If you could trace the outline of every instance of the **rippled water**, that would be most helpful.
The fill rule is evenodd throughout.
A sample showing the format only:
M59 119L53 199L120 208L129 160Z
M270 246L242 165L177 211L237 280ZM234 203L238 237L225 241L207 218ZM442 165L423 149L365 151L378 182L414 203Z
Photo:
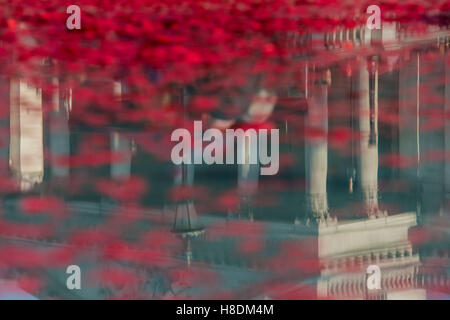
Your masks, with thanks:
M76 299L135 298L166 299L178 298L361 299L422 299L449 298L450 112L450 31L439 27L425 33L408 33L394 24L382 34L367 34L360 28L324 33L289 34L287 45L300 50L280 71L276 65L261 68L240 84L238 75L242 68L259 69L267 60L235 66L227 85L217 85L215 75L191 83L166 87L165 91L137 91L125 77L96 77L67 70L58 74L5 74L0 78L1 130L0 296ZM275 176L259 175L259 165L175 165L170 161L172 129L189 125L201 119L205 128L279 128L280 170ZM68 265L78 265L82 271L81 290L67 290ZM380 266L381 289L367 289L368 265ZM145 82L155 83L165 76L164 70L147 69ZM139 104L155 107L142 110Z

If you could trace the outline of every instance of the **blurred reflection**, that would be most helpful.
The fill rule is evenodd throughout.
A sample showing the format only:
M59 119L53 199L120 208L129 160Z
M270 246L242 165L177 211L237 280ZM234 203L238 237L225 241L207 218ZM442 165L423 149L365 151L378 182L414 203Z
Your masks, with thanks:
M58 246L63 257L48 268L39 265L36 277L45 283L32 293L39 297L74 298L64 287L64 264L78 264L91 271L103 270L102 275L116 286L100 285L100 276L75 297L88 298L114 297L126 292L129 297L161 298L196 297L280 298L381 299L423 299L448 296L450 288L448 250L450 187L450 125L450 64L448 31L433 33L419 45L409 46L410 36L395 23L370 34L364 28L346 29L324 34L289 35L288 46L307 48L311 52L292 61L293 76L279 75L281 84L268 82L269 76L257 74L249 86L229 93L211 90L219 103L231 109L237 105L239 113L201 113L211 126L223 129L235 126L251 127L269 123L285 132L280 174L275 178L261 178L259 164L250 164L251 140L247 138L243 146L247 161L243 164L209 168L205 165L174 165L169 161L168 124L184 125L200 115L186 110L189 101L202 89L199 83L169 89L160 96L156 93L138 95L135 101L125 100L135 84L113 79L81 79L77 90L90 85L105 93L113 108L127 107L126 111L139 119L136 105L150 103L158 106L148 112L154 122L133 125L102 122L107 112L90 101L85 115L101 124L89 126L72 117L82 105L82 96L75 93L75 84L62 77L51 78L51 87L40 88L31 78L2 77L0 99L9 106L1 124L9 134L9 142L1 146L1 156L9 159L9 171L2 165L1 190L4 215L0 219L0 246L22 245L27 240L25 256L32 251L49 253ZM0 258L0 279L27 274L27 263L10 264ZM373 264L381 268L381 290L368 290L366 268ZM350 194L346 181L342 182L342 168L350 168ZM180 101L180 120L173 117L171 104ZM104 266L128 270L115 273L103 271ZM321 61L323 52L331 54L329 61ZM304 205L299 206L301 194L305 196ZM57 188L45 188L59 181Z

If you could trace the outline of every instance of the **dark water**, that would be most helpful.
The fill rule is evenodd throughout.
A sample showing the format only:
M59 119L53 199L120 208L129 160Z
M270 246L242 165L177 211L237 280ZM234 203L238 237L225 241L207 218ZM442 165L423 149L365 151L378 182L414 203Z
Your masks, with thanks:
M292 45L310 49L299 54L290 67L256 76L253 83L233 92L213 91L207 94L221 107L211 112L192 113L186 107L207 85L197 83L173 88L146 103L163 105L148 114L133 114L137 101L127 96L132 87L123 79L84 79L78 87L59 78L60 89L52 90L36 85L30 77L5 75L1 79L1 131L0 298L11 296L74 299L139 298L162 299L184 298L355 299L449 299L450 122L450 39L448 30L442 29L423 34L402 36L389 29L386 35L396 39L367 42L355 33L314 34L292 39ZM174 165L170 160L172 129L201 119L207 128L227 122L229 127L279 128L280 170L273 176L259 175L259 165ZM119 97L108 109L82 108L84 96L83 86ZM78 265L81 270L81 289L69 290L66 286L68 265ZM150 118L154 121L117 121L109 116L116 102L132 117ZM381 289L370 289L366 286L368 265L380 267ZM263 120L253 117L250 106L262 111ZM148 71L149 80L164 76L164 72ZM179 108L164 107L164 101L176 102ZM174 122L173 113L183 121Z

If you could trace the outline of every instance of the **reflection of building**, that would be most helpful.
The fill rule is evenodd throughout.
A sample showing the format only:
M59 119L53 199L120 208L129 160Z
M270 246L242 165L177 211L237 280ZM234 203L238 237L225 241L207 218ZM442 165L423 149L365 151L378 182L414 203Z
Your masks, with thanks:
M443 265L427 266L428 246L413 247L409 240L408 233L417 225L415 212L411 212L387 216L378 208L378 112L379 80L376 67L378 62L371 62L367 71L364 67L359 70L358 86L360 143L358 181L367 213L371 216L378 216L378 219L350 220L341 220L334 226L319 225L319 257L323 267L318 285L318 296L341 299L425 299L430 296L429 289L446 294L448 290L448 270L444 272L446 255L443 251L438 259ZM430 214L445 214L445 192L448 179L448 166L447 155L433 159L433 153L449 149L447 127L440 115L447 114L448 91L447 80L448 58L420 60L421 52L412 53L405 65L399 70L398 139L390 137L394 144L398 142L400 177L409 183L409 190L414 190L416 182L421 186L421 193L421 220L429 220ZM372 263L381 267L381 290L367 290L365 268ZM427 98L430 92L439 92L439 97L430 102ZM440 237L440 241L445 243L449 239ZM446 84L443 90L439 88L442 83ZM429 268L435 271L430 274ZM389 72L393 72L390 65Z
M421 299L426 298L426 293L419 285L417 276L420 263L418 254L413 252L412 246L408 239L408 231L411 227L416 226L416 216L414 212L398 214L388 216L379 209L378 198L378 168L379 164L378 147L378 99L379 95L378 62L369 58L368 65L364 63L360 64L356 74L354 87L357 92L350 96L355 98L356 112L352 113L358 117L350 120L356 124L358 135L356 142L358 168L356 173L358 192L363 203L364 216L369 217L356 220L348 220L337 217L337 223L329 225L324 224L318 225L318 254L321 266L321 273L318 282L318 298L347 299ZM366 267L373 264L381 267L381 290L372 291L367 289L366 282Z
M304 92L297 95L306 101L307 112L304 118L306 129L305 145L299 158L300 167L305 168L305 184L306 206L298 209L298 189L292 198L281 199L296 209L296 215L281 219L283 209L279 207L271 208L274 213L270 218L259 213L241 225L240 234L218 240L213 233L215 225L233 220L232 214L225 217L204 213L199 218L192 199L175 203L171 217L172 230L184 240L184 257L178 261L184 266L209 268L220 271L227 283L249 283L259 277L255 282L272 273L271 266L265 259L278 255L277 249L286 241L312 237L314 257L320 259L320 269L310 278L299 276L290 282L317 284L317 298L366 299L426 298L428 281L424 279L423 251L416 250L408 236L409 231L420 224L423 215L437 213L446 214L445 201L450 189L450 168L447 154L437 154L446 161L429 161L433 151L450 150L449 125L428 128L427 115L419 117L419 108L429 114L436 110L449 111L449 69L448 56L434 61L422 61L421 53L415 52L398 72L398 127L398 138L389 137L389 144L398 144L399 157L413 158L412 165L400 168L400 176L413 185L419 175L422 191L422 217L409 210L389 210L389 217L381 209L384 192L381 182L383 150L381 144L386 138L379 134L383 106L381 102L383 76L378 69L382 63L383 54L379 53L381 61L369 60L368 66L356 59L351 81L354 89L351 120L356 137L350 142L358 152L351 155L357 164L355 170L357 202L363 204L356 215L350 205L354 199L341 199L350 195L335 192L347 186L330 186L336 175L336 160L332 151L333 107L330 102L331 87L340 83L333 78L332 86L326 81L311 82L314 66L306 64ZM10 146L11 168L25 183L22 188L27 189L33 183L41 182L44 168L42 125L42 100L40 91L20 81L11 81L11 142ZM103 168L77 168L82 172L98 171L98 177L114 180L119 184L134 174L142 177L151 170L151 192L158 191L168 177L155 160L145 158L139 162L132 155L132 132L128 135L114 128L103 133L110 152L123 155ZM77 154L77 140L90 139L89 132L82 135L69 127L68 119L70 100L60 89L49 120L49 179L57 177L75 177L77 173L70 169L69 162L58 160ZM84 221L96 221L117 209L113 203L102 203L102 194L96 198L90 194L78 194L80 199L66 203ZM259 183L259 166L246 163L238 166L237 193L245 200L258 197L263 185ZM339 46L341 40L352 40L368 44L367 36L360 29L349 32L336 33L328 38L329 49ZM366 267L372 263L381 267L381 290L372 292L366 288ZM194 165L176 166L175 185L194 186ZM446 83L439 101L435 106L424 98L433 85ZM242 244L256 247L262 241L263 252L254 256L237 251ZM423 87L427 80L420 70L428 70L433 65L440 81L430 81L429 87ZM262 236L251 228L252 220L263 220L266 234ZM335 210L336 197L350 213ZM304 212L310 223L302 223L296 218ZM252 148L249 140L244 146L247 159ZM115 85L116 93L121 94L121 85ZM235 185L236 173L230 177ZM157 215L149 210L144 214ZM397 54L399 61L406 58ZM241 236L245 241L235 241ZM389 68L391 75L397 73ZM94 292L93 297L102 296ZM291 261L280 261L287 264Z

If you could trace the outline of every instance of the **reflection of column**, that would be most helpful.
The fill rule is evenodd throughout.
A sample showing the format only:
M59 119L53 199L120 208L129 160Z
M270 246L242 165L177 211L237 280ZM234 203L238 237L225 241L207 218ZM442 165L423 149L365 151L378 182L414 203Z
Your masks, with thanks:
M177 185L185 185L192 186L194 182L194 178L195 168L194 164L190 163L192 164L184 164L176 165L175 178L174 184Z
M444 113L445 94L443 85L446 79L444 64L445 60L443 55L436 55L434 59L422 59L420 69L421 73L420 92L420 119L419 123L420 133L419 137L420 141L420 162L418 175L420 180L421 194L420 209L424 216L439 213L443 208L443 203L445 192L445 158L433 159L432 155L437 152L441 153L445 150L446 138L446 133ZM428 97L430 92L435 93L431 101Z
M238 191L243 200L241 212L248 215L251 220L253 217L252 208L252 198L257 191L260 172L260 168L258 156L258 138L252 139L249 135L245 135L245 143L242 145L244 157L244 164L238 164ZM241 119L245 122L256 124L266 121L272 113L277 99L276 95L263 89L256 94L246 112ZM254 158L256 156L256 163L251 163L250 159Z
M366 213L371 217L381 215L378 206L378 78L377 61L372 61L368 70L364 67L360 68L359 87L359 129L360 135L358 173L360 188L362 195Z
M249 136L245 136L245 143L242 145L244 157L244 164L238 164L238 188L242 190L245 193L252 193L257 186L258 182L259 172L259 161L255 164L251 164L250 161L251 156L250 153L253 152L257 152L258 148L258 139L252 139L251 140Z
M128 139L118 132L111 132L111 146L113 153L120 153L120 160L115 162L111 163L111 175L113 179L126 179L130 177L131 171L131 143L129 139Z
M116 131L111 133L110 140L111 148L114 153L120 154L120 160L115 162L111 163L111 177L118 180L125 179L129 178L131 173L131 166L132 148L131 141L121 133ZM123 89L122 81L114 81L113 86L113 91L117 102L121 104L122 100Z
M242 145L245 163L243 164L238 164L238 192L242 199L242 204L241 213L248 216L251 219L253 219L252 204L252 198L257 191L260 171L259 159L255 165L250 163L251 156L250 152L258 152L258 139L252 139L246 135L245 138L245 143Z
M41 90L19 79L12 79L10 87L10 167L13 173L18 179L22 190L27 190L31 188L36 184L42 182L44 169L43 144L42 94Z
M400 168L400 173L402 177L412 179L414 182L417 178L417 172L419 161L419 120L420 64L420 55L412 55L410 61L399 70L399 156L407 158L415 161L405 168Z
M445 57L445 103L445 115L446 113L444 128L445 126L445 194L446 192L445 198L445 202L447 213L450 209L450 54L447 50Z
M52 97L52 108L49 115L49 142L51 165L50 169L52 177L69 177L69 166L58 161L58 159L67 158L70 154L70 144L68 120L69 116L70 101L71 97L70 98L69 90L65 90L59 87L59 83L58 78L53 78L53 84L55 87L55 92Z
M326 84L321 83L316 85L312 88L308 102L308 113L305 120L307 127L305 154L306 176L306 198L307 214L308 218L313 218L318 222L325 221L328 217L328 209L326 184L327 180L327 154L328 114L328 90Z
M9 120L10 108L9 104L10 100L10 84L9 77L5 76L0 76L0 175L6 175L8 170L9 146Z

